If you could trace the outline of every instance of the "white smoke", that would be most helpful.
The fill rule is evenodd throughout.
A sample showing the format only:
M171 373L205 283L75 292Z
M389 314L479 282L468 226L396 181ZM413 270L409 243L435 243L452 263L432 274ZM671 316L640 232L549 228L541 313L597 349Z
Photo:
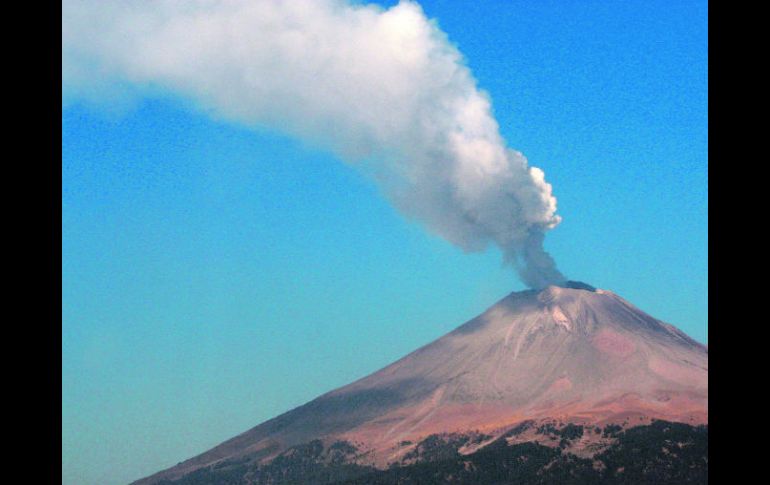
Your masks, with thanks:
M555 199L541 169L530 167L522 153L506 148L486 94L479 90L460 53L415 2L404 1L389 9L337 0L239 0L227 1L183 0L118 2L65 0L63 4L63 93L66 100L103 96L107 86L124 85L145 93L169 92L186 97L216 118L280 130L328 150L377 178L387 196L401 211L466 251L481 251L491 243L497 244L528 286L539 287L565 280L542 245L545 232L559 224Z

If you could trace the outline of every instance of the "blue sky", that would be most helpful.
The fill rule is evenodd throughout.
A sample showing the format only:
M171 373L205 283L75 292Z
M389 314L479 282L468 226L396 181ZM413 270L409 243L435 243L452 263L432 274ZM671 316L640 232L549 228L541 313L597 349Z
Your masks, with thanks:
M120 104L68 102L62 110L62 372L63 464L64 484L123 484L187 458L322 393L370 373L447 332L522 285L512 270L502 265L499 249L469 255L396 212L373 182L327 152L295 138L210 117L173 92ZM564 221L546 237L546 246L568 277L614 291L652 315L676 325L698 340L707 343L707 11L705 2L473 2L425 1L420 4L463 53L481 89L489 93L503 138L547 174Z

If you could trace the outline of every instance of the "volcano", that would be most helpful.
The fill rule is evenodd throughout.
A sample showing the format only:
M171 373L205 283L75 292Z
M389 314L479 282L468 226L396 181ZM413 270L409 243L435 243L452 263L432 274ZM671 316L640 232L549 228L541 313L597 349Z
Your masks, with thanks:
M528 442L585 460L613 446L619 436L605 430L625 430L660 422L702 429L708 420L708 349L673 326L653 318L614 293L573 281L564 285L511 293L475 318L381 370L261 424L202 454L134 484L178 483L260 483L260 471L272 463L281 463L315 446L310 456L316 462L355 465L354 473L374 473L430 459L428 443L456 443L449 456L455 458L479 453L504 439L507 445ZM223 481L217 471L237 470L254 481ZM330 479L290 483L337 483ZM564 431L580 428L581 432L574 436ZM381 483L374 479L360 483Z

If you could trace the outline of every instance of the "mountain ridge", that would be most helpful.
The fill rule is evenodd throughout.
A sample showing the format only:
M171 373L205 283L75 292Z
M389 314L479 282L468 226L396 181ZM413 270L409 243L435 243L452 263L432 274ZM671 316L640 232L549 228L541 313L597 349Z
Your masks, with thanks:
M401 443L419 442L429 435L477 430L493 437L524 421L553 419L585 425L628 421L631 417L644 424L656 419L693 424L708 423L708 349L670 324L654 319L614 293L579 282L567 282L563 285L511 293L476 317L382 369L269 420L183 463L133 483L141 485L180 477L223 460L242 459L265 464L289 448L321 438L327 442L350 442L366 451L365 465L383 469L399 461L412 448Z

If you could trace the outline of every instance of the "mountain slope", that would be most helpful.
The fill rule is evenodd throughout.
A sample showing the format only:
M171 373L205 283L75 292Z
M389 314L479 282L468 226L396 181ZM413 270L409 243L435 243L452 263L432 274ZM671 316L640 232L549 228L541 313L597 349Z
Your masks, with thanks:
M194 470L228 459L265 463L290 447L320 439L327 443L353 443L361 452L357 461L379 469L403 460L418 442L433 434L478 432L490 438L466 449L471 453L496 439L511 427L526 420L554 419L584 425L630 421L647 424L653 419L699 424L708 422L708 349L672 326L652 318L617 295L579 283L569 283L563 287L551 286L541 291L532 290L510 294L477 317L444 336L379 371L266 422L202 454L164 471L135 483L144 485L164 479L176 479Z

